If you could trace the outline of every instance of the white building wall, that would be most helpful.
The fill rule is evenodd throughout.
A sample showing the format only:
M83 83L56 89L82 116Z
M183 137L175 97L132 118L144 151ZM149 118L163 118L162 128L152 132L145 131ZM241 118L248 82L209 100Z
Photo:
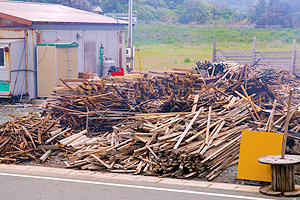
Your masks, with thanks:
M100 75L100 47L102 43L106 51L105 52L104 56L111 59L115 61L115 65L119 65L119 31L115 30L41 30L41 42L45 43L68 42L76 41L79 45L78 50L78 71L81 72L85 71L88 72L94 72ZM123 62L123 67L125 66L125 62ZM122 45L125 41L123 38ZM123 57L122 61L126 59Z
M37 75L36 71L37 67L36 46L38 42L46 43L69 42L75 41L79 44L78 51L78 71L81 72L85 71L88 67L85 63L88 58L92 57L96 58L92 67L99 76L100 74L100 45L103 44L105 51L104 56L114 60L116 66L119 66L119 31L122 31L122 35L124 36L125 28L124 26L100 26L78 25L33 25L30 29L23 27L4 28L0 30L0 38L5 39L25 39L26 51L25 50L26 79L26 93L28 93L30 98L34 98L37 97ZM94 42L93 48L93 52L88 51L85 56L84 46L85 42ZM122 65L125 69L125 59L124 55L125 41L124 37L122 37Z

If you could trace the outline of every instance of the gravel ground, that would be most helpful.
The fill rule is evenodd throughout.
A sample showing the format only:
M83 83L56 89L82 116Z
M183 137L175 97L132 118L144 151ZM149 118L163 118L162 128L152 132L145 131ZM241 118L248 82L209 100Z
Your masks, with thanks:
M0 125L12 119L13 118L8 115L10 114L16 116L21 116L31 112L39 112L40 107L34 105L28 104L23 104L25 105L19 104L10 105L6 104L7 105L0 104ZM213 181L214 182L230 183L234 184L251 185L263 185L268 184L265 182L255 181L236 179L237 173L237 165L235 165L230 167L223 170ZM64 163L67 159L61 156L53 155L43 163L41 163L34 161L28 161L21 164L31 165L35 165L53 167L65 167ZM295 177L295 182L298 186L300 183L300 174L296 174ZM206 180L204 179L199 179L202 180Z
M27 104L21 105L23 104L17 104L13 105L0 105L0 124L2 124L13 119L13 118L8 115L10 114L16 116L21 116L26 114L30 112L37 112L39 108L40 107L34 106L36 105Z

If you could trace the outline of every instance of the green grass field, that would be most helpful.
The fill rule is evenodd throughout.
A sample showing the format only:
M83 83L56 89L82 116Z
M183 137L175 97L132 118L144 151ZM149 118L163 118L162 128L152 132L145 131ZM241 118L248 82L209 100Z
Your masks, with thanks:
M172 67L190 68L195 67L195 63L198 61L204 62L206 60L211 61L212 59L213 43L206 43L198 46L192 46L188 45L184 46L179 46L168 44L160 44L149 46L150 45L141 46L139 47L140 51L142 67L143 70L150 70L154 69L159 70L168 69L172 69ZM262 51L292 51L292 44L284 43L279 40L275 40L277 41L265 42L257 41L258 48ZM227 42L221 42L217 45L222 49L252 49L252 44ZM135 70L139 70L139 63L138 54L136 53L134 66ZM190 62L184 62L189 58Z
M204 26L197 25L193 26L185 25L140 24L134 28L134 45L136 49L140 49L142 67L144 70L159 69L161 70L176 67L190 68L195 66L195 62L199 61L212 60L213 43L213 39L216 39L218 46L222 49L252 49L252 42L253 36L257 37L256 46L262 51L291 51L293 38L300 41L300 29L255 29L251 28L239 29L230 29L226 27L215 26L208 28ZM135 70L139 70L139 62L138 55L136 52L134 67L135 65ZM190 60L190 62L185 62L185 60Z
M168 45L160 44L161 45L145 46L141 46L140 49L142 67L144 70L159 69L170 69L173 67L177 67L190 68L195 66L195 62L199 61L210 60L212 59L212 44L208 44L201 46L196 47L188 46L180 47L172 45ZM138 57L136 55L135 60L135 69L139 69ZM188 59L191 62L187 62Z

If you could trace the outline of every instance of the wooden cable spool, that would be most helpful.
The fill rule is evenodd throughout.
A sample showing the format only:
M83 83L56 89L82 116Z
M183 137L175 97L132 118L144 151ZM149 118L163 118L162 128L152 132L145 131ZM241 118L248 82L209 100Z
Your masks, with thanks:
M288 107L287 112L285 128L282 146L282 151L281 155L271 155L265 156L258 158L258 162L265 164L271 164L271 185L262 186L259 191L264 194L276 196L300 196L300 186L295 186L294 179L294 165L299 164L300 162L300 156L294 155L285 155L286 143L287 138L288 128L290 117L291 104L292 94L292 90L290 90L289 97Z

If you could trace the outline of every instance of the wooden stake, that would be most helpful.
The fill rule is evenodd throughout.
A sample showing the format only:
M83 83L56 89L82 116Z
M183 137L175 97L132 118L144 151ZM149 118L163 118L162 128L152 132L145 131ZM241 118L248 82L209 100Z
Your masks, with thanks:
M211 105L209 108L208 117L207 123L207 127L210 127L211 115L212 109ZM205 143L208 144L209 138L209 130L211 129L207 128L206 130L206 134Z
M177 149L180 144L187 133L197 118L201 111L201 107L196 113L195 115L188 125L185 130L181 135L179 139L175 145L173 149L175 149L173 150Z
M256 111L255 107L254 107L253 103L249 97L246 91L243 86L242 84L241 87L245 95L253 110L258 120L260 120L260 118Z
M272 128L273 124L273 122L275 111L277 100L275 99L273 103L273 107L267 122L266 127L267 131L270 132Z
M196 112L197 107L197 103L199 99L199 94L197 94L196 96L195 94L194 100L193 104L194 102L194 104L192 108L192 111L190 112Z
M285 157L286 142L287 138L288 129L290 117L290 113L291 105L292 94L293 90L291 89L290 88L289 97L288 106L287 110L287 114L285 126L283 141L282 146L281 159L284 159Z

